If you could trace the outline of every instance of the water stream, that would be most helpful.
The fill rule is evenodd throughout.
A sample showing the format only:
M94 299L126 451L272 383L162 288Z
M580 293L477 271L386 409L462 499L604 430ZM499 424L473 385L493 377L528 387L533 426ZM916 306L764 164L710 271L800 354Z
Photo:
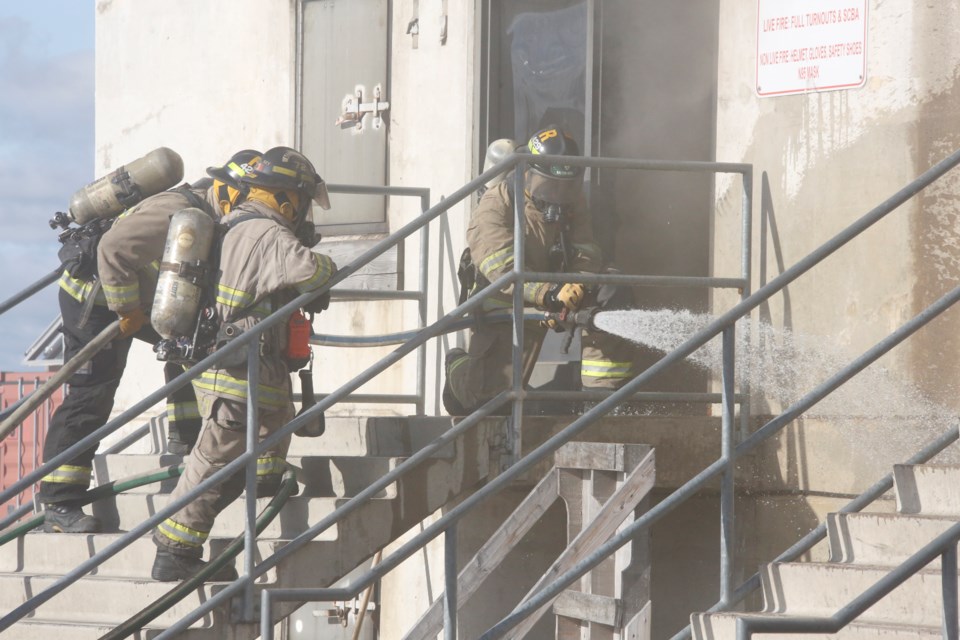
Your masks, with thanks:
M736 341L736 371L740 389L747 382L756 408L760 401L777 412L795 402L849 363L857 356L824 337L806 336L742 318L737 324ZM910 419L911 423L924 425L916 439L921 443L945 430L955 418L953 412L925 398L921 392L883 367L881 361L870 366L809 410L806 416L881 421ZM667 309L601 312L595 319L599 329L664 352L673 350L716 318L710 315ZM719 377L722 369L721 339L717 336L688 357L689 361Z

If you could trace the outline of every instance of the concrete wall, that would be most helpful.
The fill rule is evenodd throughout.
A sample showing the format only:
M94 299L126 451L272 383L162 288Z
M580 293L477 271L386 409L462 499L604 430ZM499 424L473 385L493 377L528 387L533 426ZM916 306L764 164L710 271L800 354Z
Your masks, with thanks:
M717 117L717 160L752 163L755 167L754 288L768 281L959 147L957 86L960 46L951 35L960 25L960 12L955 4L906 0L869 2L866 84L863 88L761 99L755 94L757 4L723 0L720 9ZM960 266L957 253L955 192L960 184L960 173L955 171L915 198L761 308L760 316L793 331L821 337L840 348L860 353L957 284ZM959 316L953 310L892 354L884 364L906 381L918 385L928 396L955 409ZM717 182L713 271L728 272L737 266L739 185L726 179ZM714 311L721 312L736 303L732 295L725 293L714 296ZM767 218L767 235L760 237L760 213ZM768 202L761 213L761 195Z
M178 0L161 7L106 1L97 4L96 167L98 175L163 144L184 156L186 180L201 178L206 167L221 163L237 148L295 145L296 1L217 0L200 4ZM405 30L414 2L409 0L393 2L391 33L393 43L389 126L389 184L430 188L434 204L470 179L474 127L473 108L474 5L466 0L420 2L421 31L416 50ZM338 303L318 320L317 331L335 334L374 335L410 329L417 325L417 309L414 303ZM468 212L460 205L452 211L448 222L434 223L431 233L430 314L452 308L456 267ZM332 391L391 351L394 347L379 349L318 349L315 386L318 392ZM120 412L162 384L161 368L147 345L134 345L129 364L114 410ZM411 355L379 379L360 389L361 393L414 393L415 357ZM390 198L388 213L391 232L420 214L417 198ZM419 274L419 234L407 241L402 269L409 288L415 287ZM411 414L411 406L339 406L333 412ZM436 377L428 366L428 408L434 408ZM445 44L440 43L440 16L444 5L449 15ZM441 358L431 346L428 362L437 365ZM442 304L437 292L445 292Z
M294 6L292 2L259 2L255 0L217 0L201 3L179 0L161 4L102 1L97 2L96 37L96 101L95 120L96 174L102 174L157 147L166 146L176 150L184 159L186 181L200 179L208 166L221 164L234 152L243 148L262 148L294 144ZM148 345L135 342L113 411L121 412L163 384L162 369Z

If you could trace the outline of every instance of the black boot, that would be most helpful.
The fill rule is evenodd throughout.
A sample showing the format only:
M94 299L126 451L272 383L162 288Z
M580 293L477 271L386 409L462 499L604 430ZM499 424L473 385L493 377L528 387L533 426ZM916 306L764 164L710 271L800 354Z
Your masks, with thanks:
M167 442L167 451L169 454L181 456L186 456L190 453L192 446L182 441L171 438Z
M209 564L194 555L178 554L163 547L158 546L157 552L151 573L152 579L163 582L170 582L184 580L191 577ZM235 581L239 576L234 566L227 565L208 577L206 581L215 582Z
M44 511L44 521L42 530L46 532L65 533L97 533L101 531L101 523L95 516L85 514L79 504L67 503L46 504Z

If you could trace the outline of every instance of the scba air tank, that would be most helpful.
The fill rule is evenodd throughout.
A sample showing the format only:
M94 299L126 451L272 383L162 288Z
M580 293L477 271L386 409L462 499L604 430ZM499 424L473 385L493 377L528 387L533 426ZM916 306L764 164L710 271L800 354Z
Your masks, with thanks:
M69 209L71 217L77 224L82 225L97 218L106 218L116 215L145 198L175 186L183 177L183 163L181 157L170 148L160 147L98 179L77 191L71 198Z
M207 278L208 260L215 232L215 223L208 214L198 208L187 208L177 212L171 219L160 269L151 315L151 324L162 337L168 339L186 336L192 338L195 331L204 285Z
M492 168L497 164L502 161L515 150L516 142L512 139L508 139L504 138L495 140L489 144L486 153L483 168L484 172ZM492 188L501 182L504 178L504 174L499 174L486 183L486 188Z

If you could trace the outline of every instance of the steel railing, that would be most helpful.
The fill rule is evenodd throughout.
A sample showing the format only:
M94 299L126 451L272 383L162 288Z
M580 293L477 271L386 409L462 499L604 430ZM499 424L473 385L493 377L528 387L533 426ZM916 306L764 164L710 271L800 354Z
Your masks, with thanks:
M100 552L0 620L0 631L48 600L190 501L198 494L222 482L233 473L246 465L248 505L245 575L160 636L175 634L241 588L245 591L246 619L252 619L252 581L382 488L509 400L514 401L514 453L519 452L519 427L525 393L520 387L520 376L515 376L515 388L492 401L435 442L382 479L259 565L253 565L252 543L252 500L256 454L292 433L315 414L346 398L353 391L415 349L421 348L428 339L442 333L463 315L478 309L484 298L512 283L516 284L515 309L522 306L522 282L527 275L523 270L522 228L517 228L515 243L515 270L501 278L375 365L257 445L256 437L257 396L251 393L248 402L248 447L245 453L195 488L193 492L171 503ZM44 473L115 430L155 402L193 379L219 359L241 348L278 322L285 315L327 291L362 266L457 204L490 178L525 163L524 157L511 157L461 188L447 199L369 250L335 275L329 283L317 291L299 297L218 352L210 356L47 463L47 469L40 469L23 479L21 485L41 477ZM665 170L726 171L743 174L745 190L744 265L749 265L749 211L751 172L750 166L715 163L673 163L600 159L565 158L564 162L614 168ZM479 492L455 511L456 518L563 443L553 440L499 478L486 490ZM637 389L634 383L605 398L591 411L560 436L567 440ZM737 287L746 291L750 273L746 270L742 279L690 278L687 284ZM621 284L662 285L665 281L653 282L638 276L610 276L593 280L594 276L585 276L575 281L617 282ZM733 393L724 395L727 448L732 442ZM252 352L248 364L249 387L255 389L257 384L257 357ZM514 324L515 356L519 355L523 329L521 312ZM381 572L392 569L398 560L387 560L381 566ZM557 274L543 274L543 281L559 281ZM728 375L725 387L732 391L732 375ZM732 345L732 329L725 344ZM433 526L429 531L435 536L440 530ZM644 377L648 380L659 368Z
M960 288L955 289L839 372L734 448L732 417L734 325L736 321L854 238L960 162L959 151L937 165L729 311L595 407L445 515L366 574L342 589L281 590L273 597L268 588L261 593L262 620L268 620L271 600L294 599L340 600L352 598L441 533L455 537L455 522L485 497L500 490L539 461L567 442L640 386L671 364L687 356L718 334L723 334L723 429L721 457L715 462L576 566L520 605L508 616L488 630L483 639L500 638L523 619L550 601L587 572L671 510L703 488L712 478L722 474L721 491L721 606L725 606L737 596L732 590L731 571L733 520L733 466L735 459L774 435L801 414L960 299ZM514 388L511 393L491 401L469 420L493 410L511 397L515 403L533 395ZM450 610L452 598L445 598L445 639L456 638L455 611ZM455 565L447 557L445 583L449 589L456 589ZM515 248L515 282L522 282L522 256ZM522 325L513 332L515 353L522 342ZM264 622L260 632L270 639L272 631ZM320 533L322 522L303 535ZM455 548L456 541L445 542L445 550ZM169 630L183 629L185 620ZM216 607L212 601L200 609ZM518 416L514 405L514 420Z
M251 582L364 503L383 488L401 477L435 451L463 433L509 400L514 400L512 427L515 451L519 451L519 430L523 399L529 393L517 388L521 377L515 374L515 389L503 393L389 473L257 565L238 581L219 592L205 603L160 634L158 638L171 638L242 589L248 599ZM521 209L516 219L514 251L515 268L455 309L427 330L423 331L347 385L324 399L306 414L302 415L265 440L260 446L264 448L296 429L313 411L322 411L348 393L427 340L446 331L463 315L478 310L485 298L511 284L515 284L514 311L514 352L515 363L522 346L522 281L530 275L523 271ZM350 590L359 594L378 577L384 575L427 542L449 527L467 511L492 493L501 489L515 477L560 446L561 442L546 450L539 449L462 503L439 523L433 525L388 558L367 576L350 585ZM744 201L749 204L752 169L749 165L717 163L677 163L609 159L553 158L546 156L540 160L629 169L717 171L740 173L744 178ZM424 217L433 216L459 202L492 177L526 163L524 156L514 156L502 162L452 194L440 205L430 210ZM596 276L580 274L536 274L544 281L608 282L614 280L621 284L653 284L641 276ZM636 390L637 385L630 385L608 396L583 418L587 421L578 431L594 421ZM731 286L747 289L748 271L743 279L719 278L694 279L698 285ZM343 590L317 590L323 600L345 599ZM728 406L726 427L729 443L733 440L732 406ZM298 591L281 594L282 598L297 598L306 592ZM731 393L725 400L729 403L735 399ZM406 227L396 234L408 233ZM252 619L251 611L247 610L248 619ZM747 229L743 237L750 237Z
M736 321L960 162L960 151L926 173L722 316L535 450L394 553L367 576L382 575L434 537L451 528L467 511L561 446L665 368L688 355L718 334L724 333L724 445L721 458L605 545L595 554L532 597L489 631L484 637L500 637L525 615L526 609L539 608L602 559L627 542L668 510L694 493L712 477L730 471L733 460L763 441L956 301L960 294L956 289L736 447L732 448L732 364L732 337ZM322 411L447 327L453 319L473 310L484 297L510 284L523 283L522 248L515 247L515 271L502 277L440 321L419 333L417 337L260 443L263 450L294 431L315 412ZM169 638L243 588L249 597L253 579L268 570L351 509L385 485L384 478L255 567L248 566L247 574L159 636ZM364 254L324 287L312 294L305 294L280 310L277 315L286 314L317 296L350 274L363 259L372 259L414 230L444 212L493 176L524 160L512 157L461 188L440 206L434 208ZM514 401L514 419L527 392L515 388L497 397L405 463L410 469L417 455L443 446L508 400ZM149 406L153 400L194 378L206 367L252 340L260 332L252 331L196 366L140 403ZM22 615L67 586L64 581L77 578L95 565L96 556L1 620L0 628L5 628ZM246 453L196 488L197 493L223 481L227 475L254 461L259 448L251 442ZM192 494L171 504L124 536L132 540L191 500ZM326 594L342 600L348 592L363 590L365 577L345 590L326 590ZM522 320L514 324L514 347L517 352L522 344ZM115 554L123 538L101 552L102 560ZM262 331L279 322L275 315L256 326ZM251 421L256 414L256 395L251 393ZM123 414L102 429L117 428ZM62 453L64 459L75 454L75 450ZM104 435L98 432L89 436L90 441ZM82 442L75 445L78 450L91 442ZM573 164L570 158L561 160Z

